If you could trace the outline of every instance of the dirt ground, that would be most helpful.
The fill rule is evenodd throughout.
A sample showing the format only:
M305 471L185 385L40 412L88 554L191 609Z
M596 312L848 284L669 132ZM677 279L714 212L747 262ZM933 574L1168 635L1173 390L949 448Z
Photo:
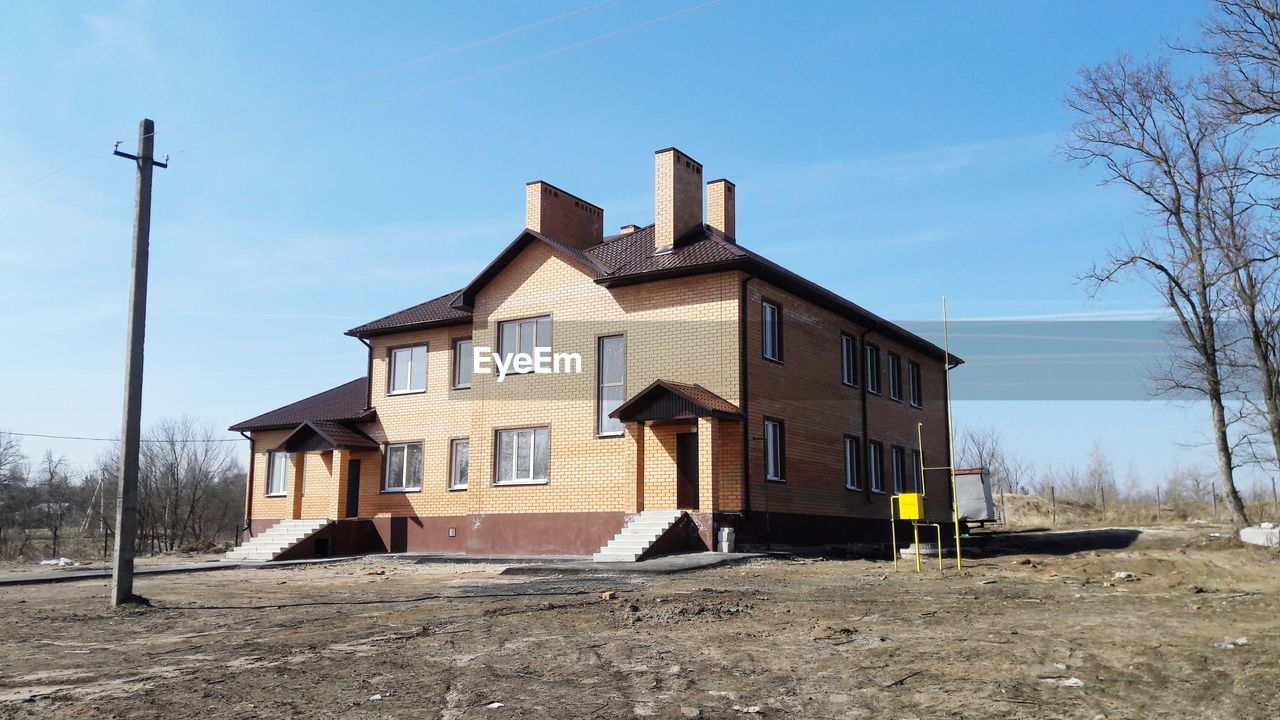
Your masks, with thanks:
M91 570L111 570L111 563L96 559L89 560L76 560L71 564L61 566L55 565L42 565L37 562L24 562L0 561L0 579L17 575L30 576L37 574L45 574L55 576L69 572L79 572ZM144 555L136 558L135 566L142 569L151 566L171 566L195 563L218 562L226 553L179 553L175 552L157 555Z
M914 573L910 562L895 570L888 560L782 557L668 576L503 575L501 565L416 563L408 559L370 559L278 568L141 577L137 588L154 607L112 611L106 607L104 581L0 588L0 717L240 718L274 717L555 718L753 718L1273 718L1280 714L1280 555L1211 535L1222 529L1183 526L1121 530L1007 534L975 543L982 551L962 571ZM1114 580L1117 571L1135 573L1135 580Z

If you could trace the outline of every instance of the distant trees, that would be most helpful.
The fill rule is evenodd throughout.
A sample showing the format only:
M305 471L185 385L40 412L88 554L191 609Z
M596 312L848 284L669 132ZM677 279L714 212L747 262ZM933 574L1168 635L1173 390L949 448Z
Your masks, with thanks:
M191 418L162 419L145 432L140 457L138 551L152 554L233 540L243 514L245 474L235 455L235 445L221 439L210 427ZM46 452L32 470L17 437L0 431L0 554L10 557L24 556L34 549L41 555L97 553L114 531L115 497L119 450L114 444L106 448L88 471L75 478L65 459Z
M231 535L242 518L244 483L242 471L233 454L233 446L218 440L211 427L199 425L189 417L160 420L144 434L140 458L139 497L139 532L141 540L151 552L174 550L192 541Z

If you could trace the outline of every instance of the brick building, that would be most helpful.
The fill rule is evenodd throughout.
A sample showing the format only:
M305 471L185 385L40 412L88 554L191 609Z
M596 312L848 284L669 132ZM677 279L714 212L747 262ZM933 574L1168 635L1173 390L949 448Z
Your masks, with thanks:
M252 456L246 502L247 536L257 536L282 520L314 519L320 531L293 552L432 551L533 555L594 553L641 512L672 511L679 527L648 552L673 542L710 546L717 527L735 527L739 541L811 545L884 539L889 496L920 485L922 467L945 465L948 455L943 350L736 243L734 185L725 179L704 183L702 165L673 147L655 154L655 223L604 235L603 209L540 180L526 185L526 228L468 286L347 331L368 347L368 366L359 379L235 425L250 437ZM935 520L951 518L946 473L927 472L927 510ZM519 363L522 352L560 372L497 372L496 362ZM486 348L494 354L477 366Z

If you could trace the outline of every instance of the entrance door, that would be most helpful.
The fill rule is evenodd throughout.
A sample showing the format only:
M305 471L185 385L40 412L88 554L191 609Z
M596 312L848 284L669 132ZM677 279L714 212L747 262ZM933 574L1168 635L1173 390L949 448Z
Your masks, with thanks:
M358 459L350 459L348 463L347 474L348 480L347 487L345 511L345 516L349 518L358 516L360 472L361 461Z
M699 488L698 483L698 437L696 433L676 433L677 505L681 509L698 509Z

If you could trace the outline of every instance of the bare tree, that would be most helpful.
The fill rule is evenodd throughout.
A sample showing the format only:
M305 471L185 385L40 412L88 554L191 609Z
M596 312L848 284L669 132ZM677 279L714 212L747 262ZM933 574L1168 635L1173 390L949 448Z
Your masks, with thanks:
M20 439L16 436L6 432L0 432L0 547L4 547L11 532L18 527L26 503L26 458L22 451Z
M1087 481L1104 514L1106 513L1108 497L1114 504L1117 499L1117 485L1113 465L1099 442L1095 441L1092 446L1090 452L1089 464L1086 473Z
M72 483L66 472L66 460L63 456L54 457L51 451L46 450L39 467L39 476L37 480L41 493L40 497L41 501L37 509L43 525L50 533L52 544L52 555L56 557L59 553L61 532L73 511L72 498Z
M1280 116L1280 4L1275 0L1216 0L1217 12L1204 25L1204 45L1196 50L1213 58L1221 72L1212 84L1208 96L1221 112L1231 120L1252 124L1270 123Z
M225 494L240 492L230 486L239 471L229 447L218 441L213 429L188 417L176 419L162 419L147 431L140 460L139 526L141 542L153 552L175 550L195 541L208 541L235 523L227 518L233 516L239 500L233 501L229 517Z
M1274 467L1280 456L1280 300L1280 242L1273 228L1277 200L1254 201L1255 192L1273 195L1279 156L1275 147L1245 156L1244 146L1240 145L1234 182L1224 183L1220 201L1229 208L1244 208L1242 212L1215 212L1210 218L1219 224L1212 235L1231 269L1230 284L1234 315L1239 319L1242 348L1233 356L1233 365L1250 378L1244 389L1244 418L1253 430L1270 441L1260 446L1249 442L1245 448L1253 462ZM1280 115L1280 3L1275 0L1217 0L1217 13L1204 25L1204 44L1195 51L1212 57L1220 71L1208 79L1206 96L1223 118L1249 126L1273 123ZM1250 186L1258 179L1268 183L1261 192ZM1255 208L1267 211L1259 220Z
M1238 129L1207 110L1197 98L1198 83L1175 79L1166 61L1142 64L1123 58L1082 71L1065 103L1079 116L1064 150L1069 158L1105 170L1104 182L1133 190L1156 225L1141 243L1122 247L1084 276L1095 291L1127 274L1151 284L1175 316L1179 348L1158 378L1161 392L1195 393L1209 402L1220 484L1236 526L1249 524L1234 478L1235 465L1226 400L1231 380L1222 358L1229 340L1219 336L1219 326L1229 309L1224 290L1231 269L1215 250L1218 244L1214 234L1223 224L1213 214L1233 210L1222 198L1222 187L1236 179L1231 158L1244 139Z
M1025 460L1006 451L1003 438L994 428L986 427L963 428L957 435L957 458L961 467L986 468L990 473L993 491L1014 494L1026 491L1032 475L1031 465Z

